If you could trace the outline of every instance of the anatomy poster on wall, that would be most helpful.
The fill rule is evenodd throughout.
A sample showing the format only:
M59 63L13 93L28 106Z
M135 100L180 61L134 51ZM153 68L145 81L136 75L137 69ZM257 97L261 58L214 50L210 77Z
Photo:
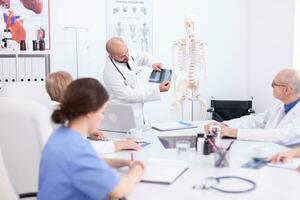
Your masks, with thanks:
M152 7L153 3L152 0L106 0L107 6L107 39L108 39L114 36L120 37L126 42L129 47L152 53L152 16Z
M37 43L39 47L46 49L50 48L49 20L49 0L0 0L0 28L1 48L17 48L22 40L26 40L25 41L28 50L32 50L33 46L33 43Z

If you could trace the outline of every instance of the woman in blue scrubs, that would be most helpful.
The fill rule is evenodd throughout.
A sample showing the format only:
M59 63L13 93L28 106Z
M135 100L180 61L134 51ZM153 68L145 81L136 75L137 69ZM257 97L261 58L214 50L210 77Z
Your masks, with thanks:
M97 130L100 122L103 118L103 112L105 109L108 98L108 94L103 86L97 80L90 78L82 78L72 82L65 91L63 100L58 109L54 111L51 117L53 121L61 126L53 132L43 150L40 165L38 200L71 200L99 200L108 197L119 198L123 197L131 191L136 183L140 181L144 168L143 163L136 161L109 159L104 160L98 157L95 151L87 139L88 133ZM129 171L125 176L120 177L114 168L124 167L122 166L129 166Z

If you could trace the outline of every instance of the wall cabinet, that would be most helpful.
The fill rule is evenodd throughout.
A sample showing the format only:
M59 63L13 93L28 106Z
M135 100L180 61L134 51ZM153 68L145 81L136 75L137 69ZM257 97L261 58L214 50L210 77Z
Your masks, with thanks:
M43 82L50 71L50 51L5 51L1 52L0 50L0 90L2 90L5 85L13 82Z

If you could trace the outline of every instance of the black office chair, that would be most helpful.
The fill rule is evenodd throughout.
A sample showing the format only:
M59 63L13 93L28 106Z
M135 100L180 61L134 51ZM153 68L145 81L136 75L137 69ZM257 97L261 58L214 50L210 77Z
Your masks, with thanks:
M211 107L206 111L211 113L211 119L220 122L227 120L229 120L247 115L249 115L256 112L252 109L252 99L250 100L211 100Z

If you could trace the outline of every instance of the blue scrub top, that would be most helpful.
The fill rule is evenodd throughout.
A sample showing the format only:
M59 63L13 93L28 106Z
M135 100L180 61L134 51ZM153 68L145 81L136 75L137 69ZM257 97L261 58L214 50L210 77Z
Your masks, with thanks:
M99 158L89 142L77 132L62 125L60 128L56 129L50 137L42 153L40 165L39 178L38 200L98 200L106 198L109 193L113 190L119 182L120 178L116 171L107 165L106 162Z

